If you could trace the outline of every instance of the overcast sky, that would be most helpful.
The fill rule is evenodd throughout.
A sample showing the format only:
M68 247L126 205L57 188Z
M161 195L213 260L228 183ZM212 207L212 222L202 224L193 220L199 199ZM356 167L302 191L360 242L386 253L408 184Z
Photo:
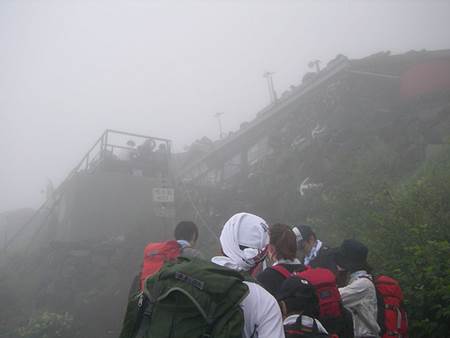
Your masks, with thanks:
M173 139L176 151L205 135L217 139L219 132L213 113L225 112L222 118L225 132L238 128L241 122L251 119L270 101L263 75L264 71L273 70L276 89L280 93L291 84L298 84L311 59L320 59L325 63L339 54L357 59L386 49L398 54L413 49L450 49L450 1L317 1L262 1L214 1L88 0L84 1L0 0L0 211L23 207L37 207L42 201L47 177L57 185L80 159L104 129L111 128Z

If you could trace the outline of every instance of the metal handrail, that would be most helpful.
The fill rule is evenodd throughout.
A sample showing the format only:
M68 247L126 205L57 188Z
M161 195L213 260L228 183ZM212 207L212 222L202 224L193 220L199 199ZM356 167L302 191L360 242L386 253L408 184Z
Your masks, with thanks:
M97 158L98 154L91 156L95 148L100 144L100 156L109 147L116 149L121 149L132 150L133 148L118 145L108 144L109 134L115 134L141 138L150 139L166 143L167 149L167 153L170 153L171 141L167 139L163 138L156 137L152 137L140 134L132 133L109 129L106 129L100 137L82 158L80 162L74 168L69 174L67 179L71 178L75 174L78 172L85 162L85 168L87 169L92 161Z
M129 136L136 137L144 138L167 142L170 143L172 142L168 139L156 137L152 137L140 134L138 134L127 132L119 131L111 129L107 129L105 132L105 133L109 133L109 132L117 134L125 135Z
M86 165L88 165L89 156L91 153L100 142L102 145L102 147L105 147L104 139L107 132L107 129L101 136L88 151L83 157L82 159L76 167L70 172L68 176L64 181L68 180L70 177L74 175L78 171L85 161L86 161Z
M119 131L116 130L106 129L73 169L69 173L62 183L56 188L52 195L53 199L52 203L48 207L49 215L55 209L56 205L61 199L64 193L63 188L66 182L70 180L77 173L84 164L86 169L88 168L90 163L100 155L101 156L108 146L120 148L131 149L120 146L108 145L108 139L109 133L124 135L141 138L157 140L158 141L165 142L167 146L167 153L170 153L171 140L166 139ZM35 219L45 208L50 200L46 200L42 204L33 214L5 244L5 250L18 238ZM91 155L94 150L100 143L100 151L92 157ZM39 229L43 227L42 225Z

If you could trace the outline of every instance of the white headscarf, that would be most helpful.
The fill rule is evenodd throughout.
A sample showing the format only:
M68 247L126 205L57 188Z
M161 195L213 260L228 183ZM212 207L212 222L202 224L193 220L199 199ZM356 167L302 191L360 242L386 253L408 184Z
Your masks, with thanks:
M252 214L246 213L239 213L234 215L225 223L220 236L220 241L222 250L227 257L221 256L213 257L212 261L217 264L228 267L232 269L240 271L242 270L247 271L251 269L264 259L269 241L268 226L264 219ZM239 246L246 247L242 250Z

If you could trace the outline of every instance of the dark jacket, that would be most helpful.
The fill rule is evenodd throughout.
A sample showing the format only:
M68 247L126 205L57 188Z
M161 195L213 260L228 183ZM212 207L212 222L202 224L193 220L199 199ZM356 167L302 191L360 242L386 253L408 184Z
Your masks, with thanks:
M334 333L340 337L350 338L354 338L354 334L353 319L351 312L344 307L342 307L342 317L334 319L332 318L321 318L321 322L324 326L330 333Z
M335 259L335 253L336 249L333 249L327 246L323 245L318 252L317 256L311 261L310 261L309 265L314 268L320 267L321 268L325 268L330 270L334 273L338 272L337 271L337 267Z
M285 277L275 270L269 267L257 275L257 279L260 284L269 292L275 297L278 291L285 279ZM305 270L304 264L287 264L281 263L281 265L287 269L291 273Z

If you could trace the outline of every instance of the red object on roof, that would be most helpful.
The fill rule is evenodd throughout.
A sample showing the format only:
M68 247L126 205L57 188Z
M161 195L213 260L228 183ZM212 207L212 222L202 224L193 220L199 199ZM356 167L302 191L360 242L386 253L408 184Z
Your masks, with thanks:
M406 99L432 93L434 92L450 90L450 60L441 60L425 63L417 64L408 69L401 77L400 88L400 93L401 97Z

